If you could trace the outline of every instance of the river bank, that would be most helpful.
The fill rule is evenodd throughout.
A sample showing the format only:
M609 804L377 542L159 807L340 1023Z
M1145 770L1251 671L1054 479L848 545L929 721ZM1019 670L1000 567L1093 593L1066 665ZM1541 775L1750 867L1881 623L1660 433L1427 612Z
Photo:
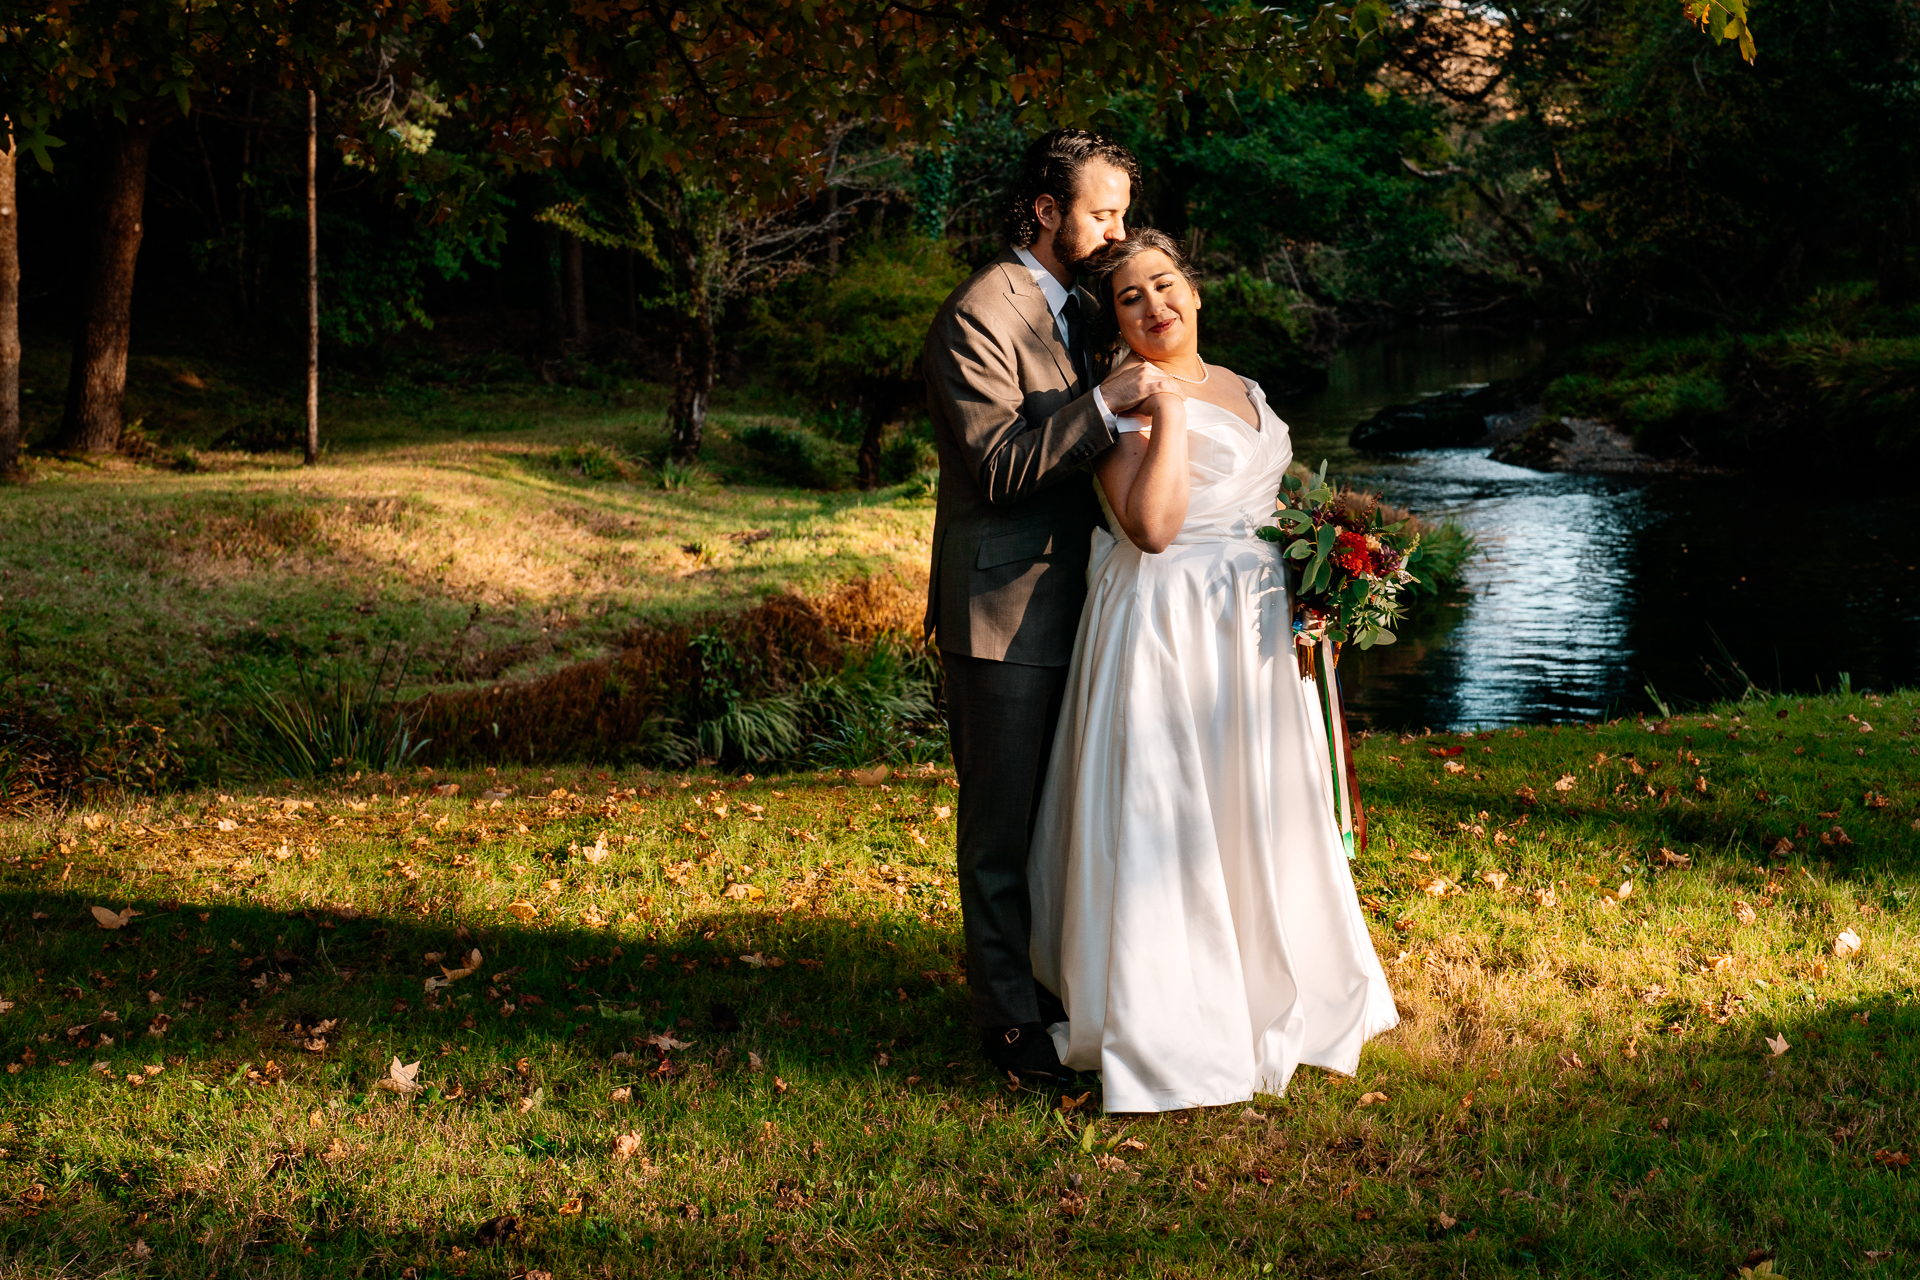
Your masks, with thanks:
M1608 339L1573 343L1521 376L1443 390L1383 409L1354 426L1349 443L1363 452L1389 452L1443 448L1485 448L1496 460L1539 470L1614 475L1702 475L1772 465L1815 448L1902 472L1920 465L1920 306L1898 311L1861 300L1851 307L1817 295L1791 325L1772 330Z

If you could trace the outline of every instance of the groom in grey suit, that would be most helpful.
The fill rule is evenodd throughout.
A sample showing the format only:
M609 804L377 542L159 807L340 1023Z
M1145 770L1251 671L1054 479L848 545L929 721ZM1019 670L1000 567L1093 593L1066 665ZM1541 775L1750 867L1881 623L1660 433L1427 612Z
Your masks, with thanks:
M1006 216L1007 249L950 295L933 322L922 357L941 468L926 625L943 656L949 729L959 783L957 855L973 1012L985 1054L997 1067L1020 1075L1065 1078L1046 1027L1065 1016L1058 998L1034 982L1029 955L1028 850L1084 599L1091 530L1103 519L1087 464L1116 441L1115 413L1178 385L1150 365L1132 367L1099 385L1085 339L1094 299L1073 284L1073 268L1125 232L1125 215L1140 176L1133 155L1113 141L1081 130L1056 130L1030 146Z

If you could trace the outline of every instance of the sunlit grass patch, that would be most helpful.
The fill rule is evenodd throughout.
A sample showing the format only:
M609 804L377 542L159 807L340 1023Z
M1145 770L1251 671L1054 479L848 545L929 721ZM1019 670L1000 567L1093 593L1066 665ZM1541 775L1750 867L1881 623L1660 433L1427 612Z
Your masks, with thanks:
M1356 1080L1304 1068L1284 1099L1161 1117L1101 1116L1097 1081L1040 1093L994 1080L972 1046L951 856L955 794L946 770L925 765L865 786L840 770L762 778L572 768L423 773L142 801L10 824L0 860L0 1148L7 1255L21 1274L338 1274L371 1264L393 1275L629 1274L1078 1275L1718 1275L1771 1254L1789 1277L1909 1259L1915 1121L1915 696L1752 701L1674 720L1367 740L1357 745L1374 835L1354 874L1405 1021L1369 1047Z

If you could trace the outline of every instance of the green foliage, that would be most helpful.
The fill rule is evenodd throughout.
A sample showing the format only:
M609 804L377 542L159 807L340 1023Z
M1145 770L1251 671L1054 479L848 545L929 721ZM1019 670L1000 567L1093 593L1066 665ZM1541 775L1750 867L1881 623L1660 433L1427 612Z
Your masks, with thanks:
M868 399L887 389L916 382L922 347L936 309L969 272L954 257L950 243L914 234L857 245L834 274L815 273L756 303L753 327L770 352L775 367L786 379L828 402Z
M882 449L880 467L880 479L883 484L897 484L931 470L937 470L938 458L930 421L922 417L909 419L899 430L888 437Z
M433 283L463 279L473 265L492 266L501 234L498 222L490 220L464 224L428 222L397 209L364 206L348 215L323 207L321 222L322 330L327 339L349 346L369 346L412 325L431 329L434 320L426 308L427 291ZM284 221L304 217L304 211L286 207L277 212Z
M1310 316L1313 306L1296 291L1243 270L1205 282L1202 292L1201 330L1205 357L1261 384L1270 398L1325 384L1325 368L1312 348L1314 329Z
M809 683L805 690L813 760L829 766L860 766L882 761L898 764L945 763L951 758L945 727L935 716L934 691L940 677L933 655L927 648L884 639L849 657L838 672Z
M1136 103L1123 113L1124 131L1150 173L1149 201L1166 224L1180 218L1206 234L1204 256L1221 251L1266 279L1304 273L1327 301L1411 301L1436 288L1450 267L1449 219L1437 200L1403 165L1402 158L1445 155L1444 117L1436 107L1399 94L1342 88L1264 100L1235 100L1236 110L1217 109L1182 128L1165 114Z
M1830 444L1853 446L1882 461L1920 461L1920 315L1861 303L1858 291L1823 291L1803 311L1819 319L1812 325L1769 331L1648 339L1620 339L1589 344L1567 356L1568 370L1547 386L1542 401L1549 414L1597 417L1631 430L1640 446L1655 452L1693 451L1731 459L1762 447L1806 447L1810 430Z
M659 488L670 492L691 490L706 484L711 478L708 472L697 463L670 456L661 461L657 472Z
M1511 246L1582 306L1618 311L1643 330L1650 319L1704 317L1738 328L1779 321L1781 304L1805 286L1845 273L1875 276L1889 302L1914 296L1912 193L1920 165L1920 15L1901 0L1867 0L1843 23L1820 0L1785 0L1766 9L1762 58L1749 66L1731 45L1705 49L1671 0L1609 0L1588 10L1541 10L1542 40L1515 42L1507 86L1517 110L1489 121L1483 140L1466 160L1472 175L1517 231Z
M232 720L242 757L266 777L309 778L344 768L387 773L406 767L428 742L414 737L397 691L406 665L402 662L390 685L383 680L393 654L390 647L368 679L357 678L340 661L318 674L305 665L297 667L297 682L291 690L275 691L256 677L242 676L238 682L244 713Z
M852 449L802 426L785 426L763 422L743 427L735 437L752 452L762 469L785 482L805 488L829 490L843 488L850 482L854 468Z

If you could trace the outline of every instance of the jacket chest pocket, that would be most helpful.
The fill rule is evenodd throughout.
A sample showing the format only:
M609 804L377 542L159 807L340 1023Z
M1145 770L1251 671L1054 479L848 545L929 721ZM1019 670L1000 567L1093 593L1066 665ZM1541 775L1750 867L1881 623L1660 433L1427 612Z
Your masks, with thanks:
M974 568L983 570L1006 564L1037 559L1053 554L1058 543L1055 531L1045 529L1018 531L983 539L978 548Z

